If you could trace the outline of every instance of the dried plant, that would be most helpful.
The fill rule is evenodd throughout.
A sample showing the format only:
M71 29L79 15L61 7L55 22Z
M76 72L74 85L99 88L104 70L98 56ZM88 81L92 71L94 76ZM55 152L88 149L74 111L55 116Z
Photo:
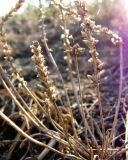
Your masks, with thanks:
M41 39L42 44L35 40L29 45L32 53L32 60L35 66L37 73L37 80L38 84L36 90L34 90L29 86L20 73L17 66L14 63L12 52L13 52L3 31L5 23L9 17L21 7L24 0L19 0L16 4L14 8L11 9L9 13L2 17L0 25L1 38L0 42L0 46L3 50L5 61L9 66L11 74L9 76L0 64L0 79L2 84L5 88L15 104L18 110L18 116L22 118L22 124L20 127L9 117L1 110L0 113L1 118L16 130L17 134L15 138L18 141L23 136L24 138L21 146L29 140L43 147L41 153L37 157L38 160L44 159L50 150L65 158L81 160L112 160L119 155L127 151L127 140L120 148L113 148L112 143L118 116L120 102L121 98L122 82L122 64L120 65L120 88L117 107L110 135L105 127L104 120L104 114L100 89L100 73L105 65L100 58L100 53L97 52L96 44L100 41L95 38L95 34L108 36L113 44L122 44L122 39L116 34L110 30L100 25L96 25L94 21L90 18L84 1L80 0L75 1L73 8L64 6L61 0L52 0L51 5L59 10L62 33L60 38L62 45L64 55L62 55L66 61L68 69L68 75L71 82L72 88L74 95L74 100L79 111L81 119L81 123L78 123L73 114L73 109L64 80L52 55L52 50L48 47L47 33L44 22L45 15L42 9L41 1L39 1L40 6L39 8L40 14L39 19L39 26L41 34L42 34ZM100 122L98 125L83 102L83 94L81 82L81 78L79 69L78 58L80 54L87 54L85 49L88 49L90 58L88 59L88 63L92 64L93 72L91 75L87 75L87 78L91 80L93 84L95 93L96 93L100 118ZM64 103L54 84L50 78L48 69L45 63L45 59L41 45L44 47L53 65L58 76L61 81L67 102ZM69 17L80 24L81 38L84 45L81 48L81 44L75 41L68 28L68 21ZM16 148L17 143L12 143L6 159L10 159L12 154ZM35 137L41 134L50 139L46 145L46 141L38 141ZM78 83L76 83L73 73L73 58L75 63L76 75ZM100 138L100 143L92 128L94 125ZM37 131L35 135L30 132L31 127L36 127ZM30 100L29 104L21 95L25 95ZM83 131L84 136L83 140L80 136L79 131ZM60 100L61 106L57 106L57 100ZM122 50L120 50L121 62L122 62ZM15 84L18 80L18 85L16 88ZM12 112L12 117L15 115ZM58 144L57 148L54 146ZM48 123L45 122L45 118Z

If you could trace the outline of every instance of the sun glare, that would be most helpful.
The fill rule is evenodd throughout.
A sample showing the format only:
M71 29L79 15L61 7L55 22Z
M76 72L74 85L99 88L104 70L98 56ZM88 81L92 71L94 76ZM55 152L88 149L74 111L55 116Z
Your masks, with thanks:
M14 4L15 4L17 0L0 0L0 16L1 16L7 13L10 9L10 7L14 6ZM28 3L30 3L36 6L38 6L38 0L27 0L23 5L19 11L17 12L19 13L23 12L26 7ZM124 6L124 8L127 12L128 10L128 0L123 0ZM84 1L89 5L90 5L95 1L97 0L82 0ZM66 4L72 3L76 0L64 0L62 1ZM100 3L99 4L103 2L103 0L98 0L96 1ZM41 0L43 3L44 5L44 2L47 2L47 0L43 1L45 0ZM112 1L114 0L110 0Z
M93 0L85 0L86 3L90 5L91 4Z
M128 0L124 0L124 5L125 9L127 9L128 11Z

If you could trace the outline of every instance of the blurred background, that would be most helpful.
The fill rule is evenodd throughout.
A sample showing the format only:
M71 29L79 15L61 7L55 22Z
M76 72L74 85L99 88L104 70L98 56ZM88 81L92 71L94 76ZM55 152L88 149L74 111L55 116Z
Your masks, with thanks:
M28 66L32 66L31 57L30 47L32 40L39 40L40 42L41 36L40 38L41 32L39 28L39 15L40 15L38 6L40 5L38 0L27 0L23 5L18 12L13 15L5 25L5 30L7 34L7 38L11 45L13 50L13 55L15 59L15 63L22 68L22 73L26 80L29 80L29 78L34 76L33 68ZM96 24L100 24L108 28L117 33L122 37L123 41L124 67L123 67L126 74L128 73L128 63L127 65L128 57L128 52L127 54L128 48L128 24L128 0L85 0L86 6L90 15L96 22ZM53 51L53 55L59 66L61 71L65 71L65 62L62 55L62 48L60 40L60 36L62 32L60 27L61 23L58 14L58 10L51 5L50 4L50 0L40 0L42 2L44 14L45 14L45 18L44 22L45 22L48 41L49 46ZM114 46L108 38L107 39L105 35L96 37L101 41L97 44L97 48L103 61L104 61L109 68L112 67L112 75L119 67L119 46ZM9 11L10 7L14 6L17 0L0 0L0 15L1 17ZM80 40L80 30L79 25L69 20L69 24L68 26L70 30L70 34L74 36L76 41L79 42ZM82 55L80 58L81 64L81 71L86 73L90 71L86 64L87 58L83 59ZM64 0L63 2L65 5L72 6L75 0ZM44 49L44 54L46 55L46 59L47 65L51 65L47 56ZM0 55L1 59L1 64L3 61L3 56L1 51Z

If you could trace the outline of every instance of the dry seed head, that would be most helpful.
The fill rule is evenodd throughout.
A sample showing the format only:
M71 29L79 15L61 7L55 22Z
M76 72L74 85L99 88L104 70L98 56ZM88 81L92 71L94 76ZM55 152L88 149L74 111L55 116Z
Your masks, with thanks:
M91 44L90 43L90 41L86 39L87 40L81 40L87 45Z
M49 89L49 94L50 92L49 96L50 96L52 100L56 99L57 97L56 91L54 86L50 86ZM52 93L52 94L51 95L51 93Z
M96 56L99 56L99 54L100 53L96 52Z
M88 29L92 31L95 27L95 22L90 19L91 18L87 18L81 23L81 27L85 30L89 30ZM83 31L82 30L82 32L83 32Z
M97 65L99 65L103 63L98 57L96 57Z
M38 41L33 41L31 46L30 46L32 54L33 52L34 54L39 56L41 53L41 48Z
M93 76L91 75L87 75L87 78L93 81Z
M18 80L19 82L18 86L20 86L20 88L26 85L26 80L25 82L24 78L21 77L19 73L20 71L15 65L13 61L13 58L11 54L12 52L10 45L8 45L7 41L4 39L2 40L3 44L3 50L5 57L4 58L7 62L9 65L11 72L12 78L13 76L13 81Z
M51 107L52 104L49 98L45 98L45 100L43 102L48 108Z
M102 70L104 66L104 63L103 62L99 64L98 67L99 70Z
M119 35L118 37L118 34L116 34L112 31L105 27L103 27L100 25L95 25L94 30L96 33L103 33L110 37L113 44L114 43L115 44L122 43L122 39Z
M88 62L92 64L93 63L93 59L91 58L87 60L89 61Z
M66 37L65 36L64 34L61 34L61 38L62 40Z
M91 49L90 48L89 53L92 54L96 51L93 47L93 49Z
M67 43L65 44L70 45L70 41L67 37L66 42Z
M42 56L42 51L40 45L38 41L33 41L31 47L30 45L31 50L34 55L32 57L33 62L36 64L36 68L38 72L38 78L43 82L44 82L45 85L44 90L48 96L51 100L55 100L57 96L55 88L53 85L51 80L49 80L48 73L49 73L47 67L46 65L45 67L45 60L43 54Z
M64 60L67 60L67 56L64 56Z
M86 32L82 31L81 30L81 35L84 37L86 37Z
M72 40L73 40L73 36L71 35L69 35L69 39Z
M72 53L75 55L77 55L85 51L85 48L81 48L77 42L72 48Z
M87 17L87 13L88 13L86 8L85 5L84 1L82 0L76 0L75 3L77 10L77 14L82 20L86 15Z
M5 55L5 56L9 56L10 55L12 51L10 46L5 42L5 44L3 46L3 51Z
M80 48L82 47L78 48L78 50L80 53L85 51L85 48Z
M45 60L43 55L40 53L42 52L41 47L38 41L33 41L31 46L30 46L32 54L33 52L32 60L36 65L37 70L39 68L41 68L41 71L42 69L45 77L48 75L48 71L46 66L43 64L45 64Z

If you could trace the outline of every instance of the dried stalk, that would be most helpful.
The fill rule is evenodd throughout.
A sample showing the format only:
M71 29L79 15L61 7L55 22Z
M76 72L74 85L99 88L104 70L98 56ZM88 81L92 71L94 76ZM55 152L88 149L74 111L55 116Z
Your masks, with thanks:
M104 155L103 150L104 152L105 138L105 130L103 114L103 110L102 106L100 90L99 81L99 75L98 68L101 68L102 64L102 63L97 56L96 46L95 45L97 41L93 36L93 29L94 25L93 21L92 21L88 19L86 19L84 23L81 24L83 29L85 30L82 33L82 34L85 39L83 41L88 47L90 51L89 51L91 55L91 58L89 60L90 63L92 64L94 73L92 76L90 76L94 83L97 97L98 99L98 104L100 115L100 122L101 124L103 137L102 142L102 150L103 148L102 155L102 159Z
M123 85L123 47L121 43L120 48L120 59L119 57L120 61L120 78L119 82L120 82L119 86L119 90L118 99L116 107L114 119L111 132L110 136L109 141L111 141L115 132L115 128L117 124L117 120L120 106L121 98L122 91Z
M40 10L40 15L41 13L40 17L41 16L40 20L41 24L40 26L42 33L42 41L46 50L47 53L54 67L54 68L56 71L62 83L63 89L64 89L67 102L69 109L71 105L70 102L66 87L65 86L64 80L62 76L56 63L52 55L51 51L52 51L49 47L47 42L48 40L46 36L46 34L44 22L44 16L41 10L42 6L41 1L39 0L40 8L39 6Z
M11 126L16 130L23 136L29 140L43 147L50 149L50 150L55 152L59 154L60 155L64 156L65 154L61 152L60 152L57 150L41 142L36 140L37 139L34 139L27 134L21 129L19 128L21 127L19 127L12 121L3 113L0 111L0 116Z

